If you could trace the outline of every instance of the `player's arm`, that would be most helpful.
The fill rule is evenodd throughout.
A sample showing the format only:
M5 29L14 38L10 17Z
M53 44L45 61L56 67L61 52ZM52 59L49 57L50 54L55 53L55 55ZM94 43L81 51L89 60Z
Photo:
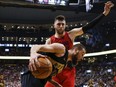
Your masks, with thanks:
M58 43L54 43L52 44L46 45L48 44L40 45L34 45L31 47L30 54L29 66L29 70L32 71L36 71L37 70L36 66L35 61L37 61L37 58L40 57L45 57L47 56L37 53L40 52L49 52L57 54L61 54L65 53L65 49L64 45Z
M111 1L107 1L109 2L106 2L104 8L104 12L98 16L89 23L84 26L79 28L75 28L70 31L69 30L70 37L75 38L75 37L83 34L83 33L87 33L85 32L92 28L103 18L108 15L111 9L114 5Z
M29 62L30 60L29 65L29 67L32 72L33 69L36 70L36 66L34 62L37 58L41 57L45 57L47 56L37 53L35 47L33 45L33 50L31 47L31 53L30 58ZM51 39L49 39L51 38L47 39L46 44L51 44ZM30 67L34 66L33 67L33 68ZM35 49L35 50L34 51L34 49Z
M31 54L39 52L47 52L59 54L60 53L64 53L65 49L64 45L63 45L59 43L52 43L54 44L49 44L37 45L33 45L31 48Z
M98 16L88 24L82 27L83 32L85 32L92 28L93 27L103 18L109 14L111 9L114 5L111 1L107 1L109 2L106 2L104 8L104 12Z

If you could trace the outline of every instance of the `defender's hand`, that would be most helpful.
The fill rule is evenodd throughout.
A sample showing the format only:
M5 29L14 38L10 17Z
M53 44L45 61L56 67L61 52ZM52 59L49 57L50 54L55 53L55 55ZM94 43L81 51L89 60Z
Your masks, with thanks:
M105 3L104 10L103 14L106 16L108 15L111 9L114 5L111 1L109 1Z

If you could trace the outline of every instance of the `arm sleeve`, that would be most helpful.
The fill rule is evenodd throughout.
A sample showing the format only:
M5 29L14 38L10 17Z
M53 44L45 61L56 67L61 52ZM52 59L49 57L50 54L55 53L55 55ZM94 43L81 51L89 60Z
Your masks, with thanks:
M101 14L89 23L82 27L83 32L85 33L90 29L96 25L99 21L105 17L105 15L103 13Z

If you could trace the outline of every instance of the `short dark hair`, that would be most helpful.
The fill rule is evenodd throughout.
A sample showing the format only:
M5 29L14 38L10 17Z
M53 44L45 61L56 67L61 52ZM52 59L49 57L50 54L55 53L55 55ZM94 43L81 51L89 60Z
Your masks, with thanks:
M79 50L85 49L86 50L85 46L84 45L79 43L80 44L76 44L72 46L74 47L71 49L77 48Z
M57 20L61 21L65 20L65 16L61 15L59 15L55 17L55 22Z

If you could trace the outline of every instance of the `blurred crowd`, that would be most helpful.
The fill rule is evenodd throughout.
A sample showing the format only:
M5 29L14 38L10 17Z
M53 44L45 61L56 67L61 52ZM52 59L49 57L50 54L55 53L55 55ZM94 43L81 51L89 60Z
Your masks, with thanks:
M21 63L18 63L18 59L16 63L15 62L15 61L10 60L6 60L6 64L5 65L5 60L2 60L0 62L1 69L0 67L0 87L21 87L21 77L20 79L21 75L21 72L23 67L25 67L27 63L25 61L25 64ZM3 61L3 63L1 62Z
M2 48L0 49L0 54L1 56L29 56L29 51L30 51L30 48L6 48L6 49ZM7 50L6 50L7 49Z
M114 79L114 78L116 74L115 73L115 69L116 71L115 65L110 65L106 64L108 65L103 66L105 65L98 65L92 66L86 67L88 66L83 66L78 69L77 68L77 73L75 87L115 87L115 83L116 83Z
M75 87L115 87L115 83L116 83L114 79L114 76L116 76L115 69L116 71L115 65L111 65L105 64L107 65L97 65L91 66L93 65L87 66L88 65L79 66L75 67L77 68L77 72L76 79ZM22 61L18 61L21 63L19 63L15 60L16 61L8 60L1 60L0 63L1 68L0 69L0 87L21 87L21 73L23 68L27 66L28 62Z

